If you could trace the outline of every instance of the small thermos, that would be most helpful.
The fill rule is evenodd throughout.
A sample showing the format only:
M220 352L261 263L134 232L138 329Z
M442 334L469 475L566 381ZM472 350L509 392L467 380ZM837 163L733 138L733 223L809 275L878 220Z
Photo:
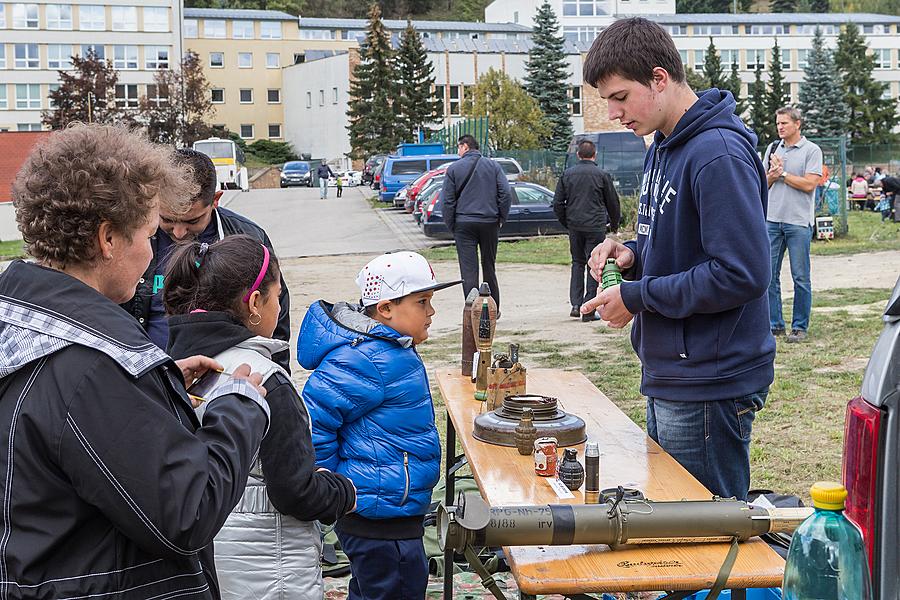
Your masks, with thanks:
M537 436L537 431L533 421L533 413L531 408L526 407L522 409L522 414L520 420L515 429L515 436L516 448L520 455L530 455L533 451L534 442Z
M602 270L601 277L601 284L602 290L622 283L622 275L615 258L608 258Z
M564 457L559 466L559 478L569 490L573 491L579 489L584 482L585 478L585 470L577 459L577 449L573 448L567 448L564 452Z
M597 442L587 442L585 446L585 504L598 504L600 488L599 468L600 458L599 447Z

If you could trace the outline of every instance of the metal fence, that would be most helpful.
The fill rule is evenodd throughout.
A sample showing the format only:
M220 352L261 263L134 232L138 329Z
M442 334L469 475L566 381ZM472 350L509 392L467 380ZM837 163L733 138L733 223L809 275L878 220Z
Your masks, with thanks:
M452 153L456 153L457 149L457 141L459 137L465 134L471 135L475 138L479 145L483 154L490 155L489 130L489 117L477 117L463 120L442 129L431 132L428 141L443 143L445 152Z
M847 160L853 170L858 171L862 171L866 165L888 165L888 172L895 173L900 171L900 144L854 145L848 146L847 153Z

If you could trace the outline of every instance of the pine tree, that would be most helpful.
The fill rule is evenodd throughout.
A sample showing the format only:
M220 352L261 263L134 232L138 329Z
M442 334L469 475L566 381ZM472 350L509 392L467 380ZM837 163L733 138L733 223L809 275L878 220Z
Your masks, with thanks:
M770 128L766 135L773 139L777 138L777 131L775 127L775 119L776 111L790 103L789 84L785 84L782 68L782 53L776 37L775 43L772 49L769 66L769 88L767 96L766 107L769 117Z
M559 27L556 15L546 0L536 13L532 39L532 45L526 65L525 88L528 93L537 103L541 111L547 118L550 124L550 130L542 142L544 148L557 151L565 151L574 135L570 119L570 105L567 82L569 75L563 39L558 33Z
M702 74L696 72L690 67L685 67L685 80L687 84L692 90L697 91L708 89L709 86L705 78Z
M185 56L178 70L160 69L154 73L155 97L141 97L138 120L144 125L151 140L173 145L190 146L194 141L208 137L214 132L208 123L214 113L209 86L204 74L202 62L196 52L190 51Z
M119 120L122 112L115 102L115 89L118 79L118 73L109 61L100 60L92 49L84 56L72 56L72 70L58 72L60 84L56 90L50 92L49 97L55 108L44 112L42 116L43 123L53 129L60 129L75 121L99 123L114 123Z
M458 6L457 15L463 21L479 22L484 21L484 2L481 0L461 0L455 3Z
M836 69L831 52L825 46L821 30L817 26L804 72L804 80L800 87L799 96L799 106L802 111L803 130L807 135L817 137L841 137L845 135L849 116L849 110L844 99L840 76Z
M774 139L772 135L774 131L774 119L767 106L768 100L768 95L765 83L762 78L762 71L759 65L757 65L754 82L750 85L749 90L748 99L750 104L749 109L749 123L757 135L759 144L767 144Z
M712 37L710 36L710 42L706 54L704 63L703 74L706 83L709 88L723 88L725 81L722 70L721 59L715 45Z
M431 91L435 81L433 66L426 53L420 36L412 25L411 21L407 21L407 26L401 36L397 57L398 89L397 105L402 124L402 135L406 140L413 141L417 131L436 119L439 108L438 102Z
M741 13L750 13L753 6L753 0L738 0L738 5Z
M737 63L732 63L729 77L723 84L723 89L730 91L734 98L736 103L735 114L742 118L747 109L747 100L741 96L742 88L742 82L740 77Z
M867 48L865 39L861 36L858 27L850 21L839 35L837 49L834 56L835 64L840 73L845 101L849 109L848 131L852 142L867 144L892 142L897 137L890 132L898 124L897 103L895 99L883 97L887 84L875 81L872 75L875 63L874 57L866 53Z
M796 0L769 0L769 7L771 13L791 13L796 12Z
M539 149L542 141L550 132L551 127L535 100L526 92L520 84L504 73L490 68L487 72L480 76L471 94L463 103L463 114L468 117L489 117L488 128L492 147L500 150Z
M348 110L351 157L360 159L372 154L387 153L393 150L402 139L402 127L398 126L397 110L395 105L397 74L394 52L381 18L381 11L377 3L373 3L370 10L366 37L359 49L360 62L354 69L350 84Z

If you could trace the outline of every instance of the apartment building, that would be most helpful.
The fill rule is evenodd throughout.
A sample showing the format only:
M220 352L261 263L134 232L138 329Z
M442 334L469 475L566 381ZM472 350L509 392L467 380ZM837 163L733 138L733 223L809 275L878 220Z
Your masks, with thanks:
M185 48L196 52L204 65L216 112L212 122L236 133L249 142L261 139L285 141L286 106L292 111L302 109L303 97L289 103L285 100L283 72L286 67L357 48L360 40L365 36L366 21L357 19L300 18L278 11L256 10L200 9L187 8L185 12L183 32ZM530 29L520 25L422 21L413 23L425 39L507 39L530 35ZM407 26L405 21L385 20L385 26L394 38ZM346 89L348 74L345 68L340 75L345 79L341 87ZM334 86L326 86L329 94Z
M59 83L59 71L71 69L71 56L86 54L91 47L98 56L110 60L119 72L119 82L115 91L117 101L124 107L136 107L142 95L154 96L153 74L156 69L173 67L181 53L179 3L172 0L143 0L139 5L132 0L101 0L92 2L76 1L63 3L38 2L20 3L0 3L0 131L35 131L41 129L41 112L51 108L48 95Z

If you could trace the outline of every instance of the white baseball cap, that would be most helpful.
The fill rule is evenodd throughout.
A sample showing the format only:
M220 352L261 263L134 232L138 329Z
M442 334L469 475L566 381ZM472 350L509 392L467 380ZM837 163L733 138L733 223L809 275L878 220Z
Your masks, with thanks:
M442 289L462 283L461 280L438 284L432 267L424 257L414 252L404 251L384 254L370 261L358 274L356 282L361 292L361 301L364 307L374 305L381 301L399 298L414 293Z

